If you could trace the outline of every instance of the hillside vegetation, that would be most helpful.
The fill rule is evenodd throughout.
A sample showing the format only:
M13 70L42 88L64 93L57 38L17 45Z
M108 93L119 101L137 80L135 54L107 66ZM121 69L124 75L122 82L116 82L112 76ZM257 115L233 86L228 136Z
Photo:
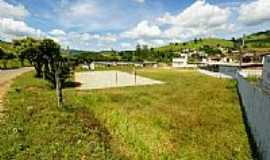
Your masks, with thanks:
M192 49L197 49L201 48L205 46L214 47L218 47L218 46L222 47L231 48L233 47L233 42L229 40L214 38L206 38L208 39L203 39L188 41L190 42L177 43L169 44L169 45L154 49L157 51L161 51L159 52L166 51L173 51L173 52L177 51L181 51L183 49L187 49L185 48Z
M7 42L3 41L0 40L0 48L1 48L9 52L11 52L15 53L15 50L12 44L12 43Z
M258 48L260 49L261 48L270 48L270 31L266 31L264 32L260 32L249 35L245 38L245 41L247 48L256 48L254 49Z

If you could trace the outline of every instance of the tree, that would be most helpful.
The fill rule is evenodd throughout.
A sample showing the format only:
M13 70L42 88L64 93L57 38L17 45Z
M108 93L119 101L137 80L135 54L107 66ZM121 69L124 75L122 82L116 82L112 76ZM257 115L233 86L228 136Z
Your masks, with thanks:
M53 82L53 86L56 87L55 84L55 76L50 74L50 72L55 72L55 68L53 66L55 62L56 59L59 58L60 54L60 45L54 42L53 40L49 39L43 39L45 40L41 41L38 47L38 48L40 52L41 58L40 60L43 65L42 66L43 78L45 78Z
M149 56L149 50L147 45L143 45L142 54L140 56L141 60L144 60L148 58Z
M57 58L52 65L54 66L52 66L54 69L54 73L50 73L53 74L55 77L55 86L57 98L58 106L59 107L61 108L63 105L63 95L62 91L65 83L66 81L70 76L71 68L70 70L70 65L67 60L68 59L65 59L60 56L58 57Z
M9 53L5 51L1 48L0 49L0 58L2 61L4 70L5 69L7 69L7 65L8 61L15 58L17 56L13 55L15 54Z
M17 40L13 40L13 47L15 48L16 52L16 54L19 60L20 60L21 66L24 66L24 62L26 58L27 59L30 61L28 56L32 53L28 52L25 52L29 47L33 47L38 45L39 41L34 39L30 37L26 37L28 38Z
M195 38L194 41L195 44L199 43L198 42L197 38Z
M42 56L43 70L45 77L52 85L56 90L57 100L58 104L58 108L63 106L63 96L62 92L64 85L65 81L69 78L71 70L71 67L67 59L62 57L60 53L60 45L49 39L45 39L40 43L39 48L40 51Z
M0 60L5 61L3 59L5 58L6 54L6 53L1 47L0 49ZM5 69L5 65L3 63L3 65Z
M134 60L139 59L140 59L142 52L141 45L139 44L137 44L136 49Z
M16 49L17 55L21 63L21 66L24 66L24 60L26 59L35 67L36 73L36 77L42 77L42 72L43 60L43 56L38 47L39 47L40 40L36 40L32 38L28 37L27 38L19 40L14 40L13 43L14 48Z
M39 50L38 46L28 46L28 47L22 50L20 55L24 55L28 60L34 67L36 71L36 77L41 78L42 76L42 68L44 61L43 57L43 53Z
M1 47L0 49L0 59L4 59L3 58L6 53Z

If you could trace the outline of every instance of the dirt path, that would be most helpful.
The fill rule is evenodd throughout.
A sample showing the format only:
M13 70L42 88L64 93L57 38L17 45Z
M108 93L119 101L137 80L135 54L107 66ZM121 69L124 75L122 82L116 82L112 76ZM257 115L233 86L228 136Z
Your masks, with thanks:
M30 67L26 67L24 68L9 70L0 70L0 120L3 116L3 112L5 111L3 104L4 98L4 96L10 85L13 79L18 76L26 72L33 70L34 69Z

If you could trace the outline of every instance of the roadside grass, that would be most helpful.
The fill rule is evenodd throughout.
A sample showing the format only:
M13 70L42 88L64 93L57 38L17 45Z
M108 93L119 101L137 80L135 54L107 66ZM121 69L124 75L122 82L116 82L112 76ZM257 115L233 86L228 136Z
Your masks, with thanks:
M247 81L254 85L257 85L261 79L260 77L256 76L250 76L246 78Z
M113 89L86 91L77 91L72 89L64 90L66 109L57 109L53 90L49 88L47 83L41 80L34 79L31 72L18 78L8 94L7 104L8 108L6 121L0 122L0 159L109 159L220 159L251 159L251 152L249 148L248 140L243 121L236 89L236 82L231 80L222 80L204 76L194 71L183 71L160 69L143 69L138 71L138 74L166 82L162 85L118 88Z
M110 134L99 120L95 118L92 112L88 109L82 106L72 106L68 105L63 109L58 109L55 100L55 93L45 81L33 78L35 73L28 73L18 78L8 94L7 100L5 103L8 108L6 119L0 122L0 159L82 159L115 159L112 154L109 147Z

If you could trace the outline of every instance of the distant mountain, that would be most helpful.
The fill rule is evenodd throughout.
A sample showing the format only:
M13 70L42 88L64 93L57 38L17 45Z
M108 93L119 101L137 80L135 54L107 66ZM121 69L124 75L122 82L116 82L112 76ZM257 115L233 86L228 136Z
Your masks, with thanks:
M245 37L247 38L245 39L252 40L267 39L269 39L270 37L270 30L267 31L261 32L251 34Z
M85 53L88 53L90 51L85 51L81 50L71 49L69 52L73 55Z

